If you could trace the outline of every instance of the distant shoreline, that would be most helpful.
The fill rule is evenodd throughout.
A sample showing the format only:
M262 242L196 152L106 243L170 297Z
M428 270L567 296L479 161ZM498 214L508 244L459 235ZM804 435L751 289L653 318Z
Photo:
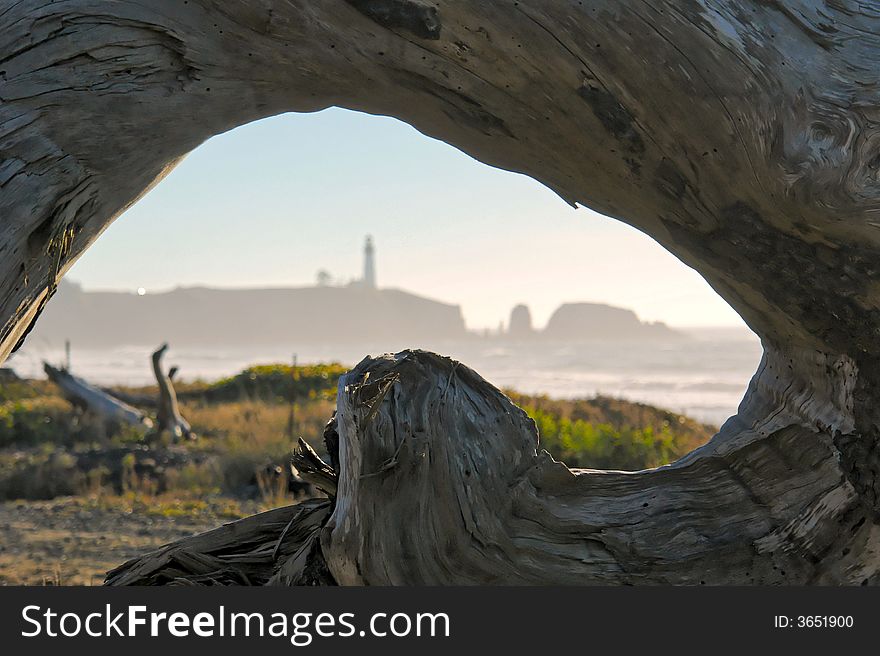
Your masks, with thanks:
M543 327L534 327L528 306L515 305L506 324L502 322L496 330L469 330L459 305L445 303L404 290L359 284L255 289L216 289L205 287L183 287L157 294L116 292L90 292L69 281L62 281L55 296L49 302L24 344L40 343L61 346L68 339L79 347L103 348L129 345L169 343L189 347L202 346L302 344L316 345L384 342L389 343L430 344L448 340L533 340L541 342L577 342L601 339L661 340L686 339L686 334L659 322L643 322L632 310L601 303L571 302L560 304Z
M555 398L580 398L601 394L664 407L717 425L734 414L749 381L758 366L762 352L758 338L744 329L714 328L703 330L684 329L689 339L660 342L597 340L573 345L531 341L439 340L415 345L458 359L500 388L508 388L531 394L547 394ZM171 342L168 364L178 366L181 381L209 380L231 375L253 364L290 363L295 353L300 364L338 362L351 367L365 356L398 351L414 346L409 341L311 347L291 341L276 345L214 346L187 347ZM147 358L157 344L90 349L72 342L72 371L100 385L144 385L153 381ZM47 344L32 339L6 363L22 377L42 378L42 360L58 364L64 361L64 344Z

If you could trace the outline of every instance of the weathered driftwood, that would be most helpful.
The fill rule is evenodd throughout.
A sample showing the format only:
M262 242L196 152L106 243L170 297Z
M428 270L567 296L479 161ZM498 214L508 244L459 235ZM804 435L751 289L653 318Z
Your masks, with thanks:
M48 363L43 362L44 370L50 380L58 386L64 396L74 405L108 422L125 424L145 428L151 428L153 423L144 413L83 380L64 369L54 367Z
M202 582L209 559L212 577L244 580L235 559L255 550L265 552L295 527L297 551L276 559L248 563L247 578L255 581L359 584L697 584L859 583L875 581L874 528L827 435L790 426L767 438L730 444L718 439L671 466L643 472L570 470L541 450L534 422L499 391L462 364L430 353L418 351L367 359L340 381L338 398L339 484L321 518L308 513L286 525L250 519L235 524L241 544L227 554L224 571L211 557L229 532L186 539L118 568L107 581L112 584L149 584L170 580ZM196 566L191 571L167 554L185 553ZM307 450L297 461L317 457Z
M337 494L338 477L337 473L333 467L324 461L301 436L298 440L298 447L291 460L291 470L293 475L320 490L329 496L333 497Z
M335 509L319 539L327 566L339 584L657 584L858 583L873 579L877 555L872 549L875 530L827 434L791 426L774 431L764 439L715 440L675 464L640 473L568 469L540 449L534 421L476 373L455 361L424 352L406 352L364 361L340 382L337 414L341 468Z
M537 178L571 204L580 203L634 225L700 272L762 338L766 353L737 415L726 423L710 445L676 467L640 474L571 476L563 471L546 516L552 527L524 519L513 542L482 542L504 533L473 523L493 481L468 482L461 518L473 536L472 551L453 574L442 557L428 569L391 562L381 569L373 558L398 558L400 549L365 557L353 551L353 534L335 534L320 546L338 580L379 582L532 580L545 558L545 580L557 580L570 565L573 580L649 580L874 582L880 562L880 359L877 348L880 319L880 113L880 7L873 1L725 0L612 1L362 0L148 3L123 0L23 0L0 7L0 355L18 343L71 263L115 217L206 138L250 121L286 111L311 111L334 105L397 117L485 162ZM379 511L380 501L363 506L366 484L346 479L357 469L347 456L373 462L387 441L364 442L340 421L340 500L355 486L357 507ZM491 478L513 475L501 452L468 433L489 452L467 449ZM356 514L347 530L377 541L368 517ZM499 566L497 579L475 564L479 560L517 563L517 572ZM421 404L396 382L387 392L399 403ZM461 555L460 531L450 523L449 548ZM400 540L416 526L382 524ZM836 533L851 535L852 544L836 552ZM518 445L522 427L501 420ZM363 575L353 575L350 564L364 558ZM429 532L441 552L446 536ZM466 418L467 406L448 411ZM376 418L389 412L383 399Z
M175 390L173 385L172 378L176 371L174 367L167 375L163 370L162 359L168 348L168 344L164 344L152 353L151 360L152 369L158 385L157 414L156 431L160 433L167 431L174 440L195 439L196 436L187 420L181 415Z

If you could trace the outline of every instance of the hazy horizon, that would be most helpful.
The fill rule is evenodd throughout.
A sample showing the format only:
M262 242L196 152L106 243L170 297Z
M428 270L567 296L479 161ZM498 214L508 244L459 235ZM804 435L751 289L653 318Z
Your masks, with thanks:
M661 321L675 327L745 327L739 316L694 272L640 231L584 208L574 210L548 189L528 177L488 167L448 145L429 138L396 120L332 108L315 114L288 114L256 122L208 140L111 226L73 267L66 277L89 291L163 292L178 287L200 286L226 289L312 286L320 269L343 283L360 276L363 238L370 233L376 244L379 287L401 289L460 306L469 330L495 329L518 303L529 305L536 326L543 326L556 307L567 302L603 303L634 310L642 321Z
M315 283L304 282L300 284L232 285L194 284L179 284L164 288L152 289L148 292L144 289L144 294L160 295L180 290L202 288L218 291L248 291L296 289L314 287ZM746 324L740 321L739 323L708 325L695 324L691 325L682 325L665 322L668 326L685 332L692 331L702 332L715 330L752 332ZM86 293L123 293L138 295L139 289L103 287L90 288L83 286L81 282L67 275L65 281L78 286ZM461 305L454 299L440 298L421 293L417 290L398 286L379 285L377 289L399 289L433 301L454 305ZM557 307L567 304L586 303L596 303L634 311L640 320L646 323L650 321L645 319L633 308L601 302L578 299L563 299ZM466 322L467 330L481 332L486 329L494 331L498 329L498 324L483 326L473 326ZM549 315L544 321L535 321L533 327L537 330L544 329ZM510 319L509 313L501 320L506 328Z

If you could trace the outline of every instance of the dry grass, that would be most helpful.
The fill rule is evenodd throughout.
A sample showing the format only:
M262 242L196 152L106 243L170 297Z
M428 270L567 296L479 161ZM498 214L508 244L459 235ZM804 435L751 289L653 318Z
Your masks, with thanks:
M137 442L144 437L130 432L107 433L60 398L55 388L36 381L0 386L0 498L53 499L49 501L0 502L0 584L99 584L105 571L133 556L184 536L210 528L224 522L295 501L289 491L289 456L300 435L323 455L322 431L334 409L332 370L311 372L314 389L297 395L300 401L292 407L284 401L290 373L282 367L253 368L221 384L181 384L181 411L200 438L180 445L154 444L148 450ZM604 398L563 401L508 392L516 403L526 408L538 424L543 446L572 465L639 468L669 461L707 439L713 428L651 406ZM102 460L82 458L86 448L109 456ZM150 397L149 390L134 389L129 392ZM225 398L241 387L237 401ZM297 376L291 384L303 384Z
M288 489L289 479L288 469L281 466L258 471L256 476L257 484L259 490L262 508L267 510L287 505L291 502L291 496Z
M182 411L200 437L199 443L189 448L206 450L217 455L217 484L223 491L232 492L254 483L266 503L274 503L282 498L288 502L292 499L284 489L283 495L279 491L282 485L286 488L286 465L297 439L300 435L320 452L324 450L321 438L324 426L332 414L334 403L328 400L316 399L294 407L291 432L291 408L287 405L255 401L215 404L192 402L182 404ZM267 469L280 466L285 470L270 483L267 478L260 482Z
M185 402L181 404L181 411L194 427L198 427L200 436L221 440L228 446L236 446L241 443L263 450L288 450L300 434L310 442L318 442L324 426L329 419L335 407L334 400L316 399L295 404L293 410L293 439L289 434L291 411L290 405L255 401L245 401L221 403Z
M248 400L236 402L210 403L200 400L181 403L181 409L199 436L197 441L171 447L167 443L154 445L155 454L141 454L138 458L157 457L170 448L183 455L173 467L163 467L159 482L154 473L135 466L135 457L130 454L119 460L96 465L93 458L82 460L80 454L93 449L109 453L114 449L126 451L136 447L138 436L127 433L102 436L64 400L56 396L13 399L0 404L0 438L6 434L8 445L0 439L0 499L47 499L67 495L93 496L111 486L116 493L134 492L150 498L162 492L179 492L182 496L223 494L242 497L263 498L267 505L294 499L280 490L286 483L287 464L297 438L301 436L321 452L323 428L333 411L333 402L322 398L307 400L293 407L277 402ZM284 470L279 480L257 479L280 466Z

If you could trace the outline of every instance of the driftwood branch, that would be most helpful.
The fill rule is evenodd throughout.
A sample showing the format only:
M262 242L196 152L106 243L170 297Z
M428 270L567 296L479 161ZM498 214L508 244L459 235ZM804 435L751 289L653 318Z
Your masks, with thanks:
M865 0L813 3L800 0L598 0L582 2L460 0L430 4L418 0L300 1L151 3L110 0L19 0L0 11L0 150L0 357L19 344L73 261L111 221L205 139L254 120L288 111L312 111L335 105L399 118L486 163L532 176L569 201L626 221L652 237L703 275L761 337L766 352L737 414L708 445L672 467L636 474L571 472L530 451L533 438L519 413L461 369L441 399L429 392L437 372L450 376L444 365L417 357L363 364L350 382L362 397L339 396L339 500L334 512L376 513L378 522L351 515L349 529L335 519L321 531L320 552L338 582L626 581L631 582L876 582L880 566L880 473L880 269L878 153L880 149L880 9ZM416 517L411 504L426 504L428 486L438 491L437 504ZM394 530L425 534L419 543L389 537ZM312 563L318 543L311 541L299 558ZM402 545L426 550L412 558ZM382 385L356 377L369 371Z
M159 390L157 402L157 424L156 429L159 434L167 430L174 440L189 439L195 439L195 434L192 430L190 425L181 415L175 390L172 381L172 377L176 372L176 366L167 374L163 370L162 359L168 348L168 344L163 344L151 355L151 363L154 375L157 381Z
M139 410L127 404L104 391L73 375L65 369L56 368L44 361L43 368L49 379L58 386L64 396L74 405L108 422L125 424L142 428L152 428L152 421Z
M292 473L332 497L336 495L338 480L337 474L331 466L322 460L310 445L301 437L298 440L298 449L294 452L291 463Z

